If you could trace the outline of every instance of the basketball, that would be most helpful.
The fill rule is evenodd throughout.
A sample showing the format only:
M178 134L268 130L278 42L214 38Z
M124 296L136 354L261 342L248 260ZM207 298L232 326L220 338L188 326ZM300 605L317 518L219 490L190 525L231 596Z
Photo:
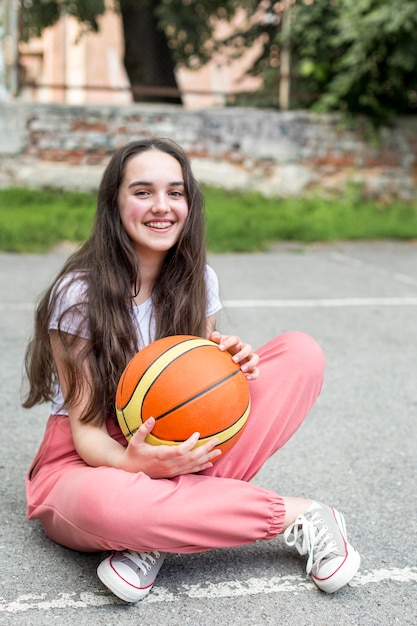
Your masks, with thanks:
M217 344L209 340L189 335L176 335L156 340L138 352L129 362L121 376L116 393L116 412L119 425L127 441L150 416L156 419L154 429L146 438L147 442L154 445L177 445L187 439L195 432L200 432L198 446L215 437L220 441L217 448L221 449L223 454L233 446L241 435L250 411L250 395L247 381L239 366L233 362L231 353L219 351Z

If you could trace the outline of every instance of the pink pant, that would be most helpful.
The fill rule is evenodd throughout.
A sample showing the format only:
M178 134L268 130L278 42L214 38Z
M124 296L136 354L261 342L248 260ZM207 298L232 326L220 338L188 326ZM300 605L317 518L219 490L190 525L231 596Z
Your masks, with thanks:
M231 547L274 538L282 529L285 512L283 498L276 493L248 483L267 459L279 449L296 431L313 405L321 389L324 366L322 349L308 336L298 332L289 332L279 336L257 351L260 357L260 375L258 380L250 383L252 402L251 413L242 436L233 448L205 472L180 476L172 479L152 479L142 473L135 474L109 467L91 468L81 460L74 448L68 418L61 415L50 416L42 443L26 478L28 518L40 520L47 535L58 543L80 551L122 550L148 551L156 548L164 552L191 553L222 547ZM110 434L121 443L125 443L120 431L109 419L108 426Z

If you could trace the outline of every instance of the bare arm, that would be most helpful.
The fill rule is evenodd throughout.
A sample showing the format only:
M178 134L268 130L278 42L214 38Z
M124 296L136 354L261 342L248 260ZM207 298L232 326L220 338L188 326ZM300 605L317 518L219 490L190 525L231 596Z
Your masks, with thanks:
M216 315L213 315L206 318L206 338L210 338L215 329L216 317Z

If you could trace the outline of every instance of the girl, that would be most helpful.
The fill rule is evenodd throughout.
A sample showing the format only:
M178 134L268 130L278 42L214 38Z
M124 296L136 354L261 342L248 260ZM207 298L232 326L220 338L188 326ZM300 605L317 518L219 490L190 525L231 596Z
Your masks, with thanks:
M331 507L303 498L285 497L249 483L267 459L293 435L308 413L320 392L324 366L323 352L309 336L291 331L274 339L255 354L250 345L215 330L215 315L221 309L216 273L206 264L202 194L183 151L170 140L134 141L117 151L106 168L99 190L96 216L91 238L71 256L37 307L34 336L27 349L26 361L29 389L23 405L28 408L47 400L53 404L42 443L26 478L28 518L39 520L50 539L78 551L113 551L98 567L98 577L116 596L130 603L140 600L151 590L166 553L189 553L271 539L283 532L285 542L307 557L306 569L318 587L330 594L350 581L359 567L360 556L347 541L343 515ZM222 457L215 439L196 449L197 432L179 446L151 446L144 440L155 424L151 417L127 444L115 420L114 399L118 380L129 359L142 347L157 338L176 334L190 334L212 338L221 350L229 350L250 382L252 410L243 434L232 450Z

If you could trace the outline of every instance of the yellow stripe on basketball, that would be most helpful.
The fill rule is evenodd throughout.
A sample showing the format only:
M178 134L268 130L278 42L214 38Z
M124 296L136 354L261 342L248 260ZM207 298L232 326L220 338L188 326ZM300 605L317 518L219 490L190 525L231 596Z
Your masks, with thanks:
M141 419L143 402L147 391L154 381L161 373L166 368L177 358L195 348L203 346L211 346L215 345L211 341L199 338L186 340L169 348L154 361L143 374L136 387L130 400L125 407L117 409L118 418L122 417L119 421L122 431L126 438L130 439L134 433L129 427L123 417L123 411L129 406L129 413L132 409L138 417L138 427L142 424Z
M215 433L207 437L199 439L195 447L202 445L212 439L217 438L219 442L219 446L233 437L242 429L246 422L250 412L250 401L242 416L232 425L219 433ZM147 442L154 445L178 445L179 441L167 441L156 437L151 433L146 438Z

